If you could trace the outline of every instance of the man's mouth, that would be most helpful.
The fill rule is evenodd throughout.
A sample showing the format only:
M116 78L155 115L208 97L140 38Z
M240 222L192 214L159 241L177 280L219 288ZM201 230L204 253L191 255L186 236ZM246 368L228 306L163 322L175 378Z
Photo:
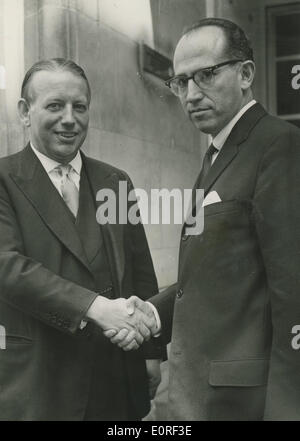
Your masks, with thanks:
M63 139L70 140L74 139L77 135L77 132L56 132L56 133L59 137Z
M207 108L196 108L198 109L189 110L189 112L192 116L196 117L200 116L205 112L209 111L211 109Z

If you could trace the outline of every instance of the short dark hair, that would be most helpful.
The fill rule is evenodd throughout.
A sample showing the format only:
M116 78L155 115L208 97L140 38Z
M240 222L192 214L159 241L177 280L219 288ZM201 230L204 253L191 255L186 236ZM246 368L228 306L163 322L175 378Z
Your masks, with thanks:
M22 84L21 91L21 97L29 103L31 99L28 92L30 82L33 76L36 72L43 71L54 71L52 72L68 71L72 73L77 76L81 77L85 80L88 90L88 98L90 103L91 97L91 91L89 83L85 73L83 69L78 65L74 61L62 58L53 58L39 61L34 64L26 73Z
M250 41L243 30L236 24L230 20L218 18L205 18L184 29L182 36L186 35L203 27L208 26L216 26L222 29L225 35L227 43L227 54L229 58L237 59L250 60L254 61L253 49Z

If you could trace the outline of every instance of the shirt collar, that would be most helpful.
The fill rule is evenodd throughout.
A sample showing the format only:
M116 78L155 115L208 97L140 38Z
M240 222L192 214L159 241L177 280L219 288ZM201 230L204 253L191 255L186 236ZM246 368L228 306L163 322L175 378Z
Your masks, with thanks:
M30 141L30 145L33 151L37 157L40 161L45 170L48 174L54 169L61 164L45 155L36 149ZM79 151L78 151L75 157L69 164L71 165L73 170L79 175L80 175L82 166L82 159L80 154Z
M228 137L232 130L235 125L245 112L257 102L253 99L242 108L225 127L213 138L211 136L211 141L217 150L220 150L223 146Z

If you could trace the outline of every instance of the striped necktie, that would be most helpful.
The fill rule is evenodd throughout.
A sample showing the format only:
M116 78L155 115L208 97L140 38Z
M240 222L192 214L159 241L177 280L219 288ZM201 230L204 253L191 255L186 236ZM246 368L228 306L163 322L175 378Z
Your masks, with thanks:
M69 164L67 165L60 165L56 167L58 173L61 179L60 186L62 196L66 204L76 219L79 203L79 191L71 177L72 166Z

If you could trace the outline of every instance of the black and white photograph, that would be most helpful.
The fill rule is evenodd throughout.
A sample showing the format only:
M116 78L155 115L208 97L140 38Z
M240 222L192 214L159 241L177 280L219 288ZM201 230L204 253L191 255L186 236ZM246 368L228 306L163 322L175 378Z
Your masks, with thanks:
M195 421L300 421L300 1L280 0L0 0L0 421L26 422L90 421L105 422L104 440L115 436L130 439L196 435Z

